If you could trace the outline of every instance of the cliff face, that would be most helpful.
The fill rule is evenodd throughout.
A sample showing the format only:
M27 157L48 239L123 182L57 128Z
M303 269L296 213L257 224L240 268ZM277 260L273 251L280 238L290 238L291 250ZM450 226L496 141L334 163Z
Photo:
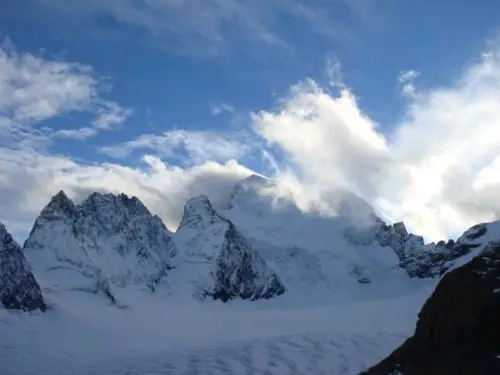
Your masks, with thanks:
M14 309L28 311L39 310L44 311L47 309L43 299L40 287L33 274L20 247L7 231L4 225L0 223L0 304L7 309Z
M421 310L414 335L405 341L403 345L387 358L363 374L368 375L388 375L392 374L415 375L444 375L448 374L493 375L500 375L500 242L492 242L477 256L473 260L461 267L451 271L444 276L431 296Z

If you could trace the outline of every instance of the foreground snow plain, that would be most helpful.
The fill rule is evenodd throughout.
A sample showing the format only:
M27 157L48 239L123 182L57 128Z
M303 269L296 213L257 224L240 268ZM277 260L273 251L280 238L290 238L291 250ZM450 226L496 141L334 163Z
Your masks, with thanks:
M105 298L83 292L66 292L48 295L47 301L51 309L44 314L36 313L29 314L0 310L0 361L2 375L111 374L274 374L356 374L387 355L412 333L418 312L434 287L434 283L416 281L412 292L397 298L381 298L364 301L319 300L315 303L302 304L292 293L268 301L248 302L239 301L226 304L218 302L176 302L167 296L146 294L142 291L128 291L131 303L122 309L109 305Z

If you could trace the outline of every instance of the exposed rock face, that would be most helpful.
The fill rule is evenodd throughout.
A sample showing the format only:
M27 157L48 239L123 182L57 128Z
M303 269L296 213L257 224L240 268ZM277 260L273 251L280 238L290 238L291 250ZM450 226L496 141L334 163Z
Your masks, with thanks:
M478 248L484 245L480 238L485 235L488 230L486 224L479 224L471 228L462 235L456 242L452 240L426 244L424 242L423 237L408 233L403 222L399 222L389 226L381 221L379 226L375 231L375 236L378 242L383 246L388 246L392 248L400 259L400 267L404 268L410 277L426 278L433 277L439 277L454 266L454 261L470 253L473 249Z
M103 293L112 299L110 289L112 285L122 287L129 284L143 285L152 292L161 283L170 267L170 260L176 251L169 232L157 216L153 216L136 197L130 198L123 194L118 195L94 193L79 205L75 205L61 190L42 211L24 245L24 249L27 256L37 261L32 263L40 268L47 280L51 280L51 286L58 288L62 287L92 290L96 293Z
M448 374L481 375L496 375L500 373L500 242L491 242L482 252L466 265L451 271L444 276L431 296L421 310L414 335L410 338L390 356L366 372L365 375L388 375L392 374L415 375L444 375ZM466 232L468 240L473 240L486 233L482 226Z
M285 292L285 288L276 274L268 269L267 265L259 254L253 250L250 244L238 231L232 223L228 222L228 228L225 234L222 246L216 261L215 269L212 274L215 281L212 290L207 290L206 294L223 301L237 298L254 300L259 299L269 299L276 295L280 295Z
M178 247L183 250L180 256L184 262L176 272L182 272L189 274L187 267L194 269L195 264L199 269L193 273L193 277L200 277L201 296L226 301L233 299L254 299L270 298L284 293L285 289L275 272L269 269L265 262L258 252L254 250L248 241L236 228L231 222L218 214L212 207L206 196L200 196L189 200L186 204L183 218L175 236Z
M44 311L47 309L43 299L41 290L30 268L20 247L6 230L5 226L0 223L0 304L7 309L14 309L28 311L39 310Z

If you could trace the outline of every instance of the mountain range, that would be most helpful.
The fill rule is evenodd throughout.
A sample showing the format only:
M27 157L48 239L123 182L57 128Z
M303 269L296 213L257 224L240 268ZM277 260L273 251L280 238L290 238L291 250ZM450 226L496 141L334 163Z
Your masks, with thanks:
M193 197L186 202L182 219L176 231L172 232L135 197L97 192L90 194L83 202L76 204L62 191L53 196L36 220L28 237L21 248L11 237L4 226L0 224L0 303L5 308L49 313L65 308L84 295L105 302L109 308L122 310L132 307L147 298L172 305L218 303L242 300L252 303L265 301L290 306L314 306L375 301L407 296L416 288L437 288L425 305L413 337L424 337L422 325L431 324L439 333L441 321L429 323L432 299L440 299L442 283L453 293L454 285L460 285L461 273L482 261L497 270L495 241L500 239L500 222L480 223L467 230L458 239L426 244L421 236L409 233L403 223L386 224L366 202L351 193L343 192L335 215L330 217L301 212L290 200L276 197L274 181L254 175L238 183L224 205L215 208L206 196ZM406 374L444 374L453 372L430 372L416 364L422 359L413 354L417 348L423 353L440 343L431 344L428 337L420 341L410 338L397 353L371 370L370 374L392 374L407 368ZM491 261L484 260L486 254L494 254ZM461 302L458 294L453 304ZM442 314L446 307L438 307Z

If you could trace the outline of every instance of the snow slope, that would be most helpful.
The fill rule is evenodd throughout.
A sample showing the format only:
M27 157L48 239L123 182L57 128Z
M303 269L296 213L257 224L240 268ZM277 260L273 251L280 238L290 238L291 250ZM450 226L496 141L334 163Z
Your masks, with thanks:
M353 375L384 357L410 334L414 326L417 312L430 290L424 289L401 298L346 304L326 307L274 308L267 300L254 302L238 301L227 304L213 302L201 304L172 305L166 300L144 293L127 309L110 308L103 300L87 294L75 295L64 304L58 304L59 308L43 314L27 315L0 310L0 361L3 375L62 374L86 375L121 374L173 374L340 374Z

